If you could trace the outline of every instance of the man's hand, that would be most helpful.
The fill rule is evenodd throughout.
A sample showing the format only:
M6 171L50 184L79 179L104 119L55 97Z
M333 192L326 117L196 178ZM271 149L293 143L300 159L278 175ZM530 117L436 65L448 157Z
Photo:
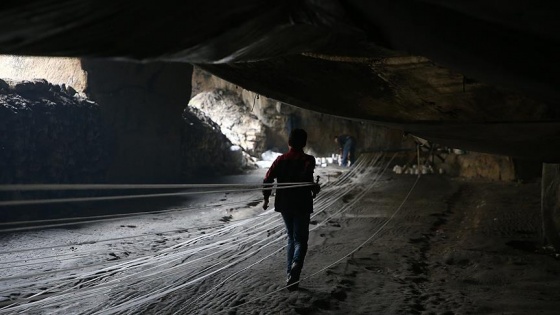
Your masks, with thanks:
M264 198L263 209L263 210L267 210L269 204L269 200L267 197L265 200Z
M320 176L317 176L316 181L311 188L312 196L312 198L315 198L320 191L321 189L321 187L319 183Z
M321 189L320 184L316 183L314 184L313 185L311 189L312 193L312 198L315 198L320 191Z

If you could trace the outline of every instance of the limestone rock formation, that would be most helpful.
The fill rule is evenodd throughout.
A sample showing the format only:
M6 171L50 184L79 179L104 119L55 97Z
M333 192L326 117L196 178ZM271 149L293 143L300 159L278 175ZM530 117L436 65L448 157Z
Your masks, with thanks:
M256 164L252 161L249 155L236 147L225 135L221 133L219 126L202 112L196 108L189 107L184 110L183 117L185 121L185 126L182 143L182 152L183 160L182 177L188 179L207 177L239 173L245 169L251 168L255 168Z
M5 55L0 55L0 77L5 78L9 78L13 80L21 81L39 78L43 78L52 84L70 86L78 92L83 93L87 85L87 73L81 68L81 59L77 58L26 56Z
M265 126L266 134L265 150L256 152L259 156L266 150L281 152L287 150L287 135L292 128L303 128L307 130L309 139L306 150L312 154L322 156L329 156L333 153L337 153L337 149L331 136L341 133L353 134L359 140L358 151L367 151L410 147L410 143L403 141L403 135L401 130L388 128L371 123L356 121L303 109L260 95L217 77L197 67L194 67L192 79L193 100L191 100L191 104L200 102L199 98L206 93L228 95L236 95L237 97L229 96L246 111L250 108L250 112L244 115L254 115L261 124ZM210 118L215 114L219 117L211 119L222 120L222 111L230 111L230 109L222 108L221 102L217 102L207 106ZM208 104L212 103L208 99ZM344 107L344 103L339 106Z
M262 124L243 101L243 100L233 93L223 90L216 90L209 92L202 92L190 100L189 106L198 109L203 112L213 120L219 127L221 131L227 138L232 143L239 146L252 155L256 155L264 151L266 140L265 128Z

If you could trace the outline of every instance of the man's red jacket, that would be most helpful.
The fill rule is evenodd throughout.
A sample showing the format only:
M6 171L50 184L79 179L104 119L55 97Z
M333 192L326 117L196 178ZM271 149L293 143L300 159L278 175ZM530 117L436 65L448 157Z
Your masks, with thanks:
M313 212L313 199L312 190L318 191L318 185L311 185L313 182L313 174L316 163L314 157L305 153L301 150L290 148L289 152L277 157L269 169L263 181L265 187L276 179L278 183L284 183L307 182L311 186L283 189L276 189L275 206L275 211L285 213L309 213ZM263 190L263 194L266 200L271 194L271 190Z

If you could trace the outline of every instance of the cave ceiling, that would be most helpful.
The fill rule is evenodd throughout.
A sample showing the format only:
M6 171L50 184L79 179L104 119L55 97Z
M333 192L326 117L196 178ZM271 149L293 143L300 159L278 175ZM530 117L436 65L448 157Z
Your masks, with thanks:
M302 0L272 1L268 0L140 1L121 1L19 0L0 3L0 54L120 59L140 62L163 61L189 63L254 92L300 107L327 114L394 127L434 142L452 147L548 162L560 162L560 61L560 1L463 0Z

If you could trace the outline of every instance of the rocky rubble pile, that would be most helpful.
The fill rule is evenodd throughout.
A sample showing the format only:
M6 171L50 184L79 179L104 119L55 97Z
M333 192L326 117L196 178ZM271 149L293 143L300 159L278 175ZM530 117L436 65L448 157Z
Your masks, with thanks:
M71 87L64 85L54 85L44 80L13 82L0 79L0 183L81 183L102 181L110 156L110 138L107 125L103 121L99 106L78 93Z
M185 178L192 178L200 176L206 176L232 174L238 173L247 168L255 168L256 164L247 153L242 150L239 146L235 145L221 132L218 124L213 121L201 111L193 107L188 107L183 114L183 118L186 124L182 142L183 167L182 171Z

